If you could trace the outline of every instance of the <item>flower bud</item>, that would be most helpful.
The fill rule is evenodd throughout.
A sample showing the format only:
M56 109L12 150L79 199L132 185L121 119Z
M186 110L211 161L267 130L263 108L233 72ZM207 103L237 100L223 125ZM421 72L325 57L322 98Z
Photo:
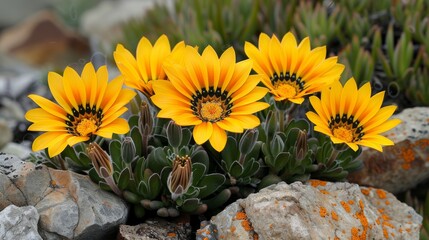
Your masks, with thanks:
M107 178L113 174L113 168L110 157L97 143L93 142L88 145L87 151L88 155L91 160L94 167L94 168L99 176L103 178Z
M169 190L172 195L172 199L175 200L179 197L187 192L192 183L193 174L192 173L192 165L191 158L187 155L182 157L177 155L173 162L173 168L168 177L167 182L167 186Z
M167 138L170 146L177 148L179 147L182 141L182 130L181 126L177 125L174 121L170 121L167 127Z
M142 100L141 104L139 116L139 128L142 135L149 135L152 133L153 127L153 118L150 109L150 107L147 102L143 101Z
M258 138L258 131L255 129L250 129L245 132L241 138L239 144L239 149L241 154L246 155L250 153L254 147L256 142Z
M307 133L306 130L299 130L295 146L296 148L296 159L298 160L303 160L308 151L307 137Z
M121 147L121 157L124 162L128 164L130 164L136 157L135 158L136 152L136 148L134 143L131 137L125 137L122 142Z

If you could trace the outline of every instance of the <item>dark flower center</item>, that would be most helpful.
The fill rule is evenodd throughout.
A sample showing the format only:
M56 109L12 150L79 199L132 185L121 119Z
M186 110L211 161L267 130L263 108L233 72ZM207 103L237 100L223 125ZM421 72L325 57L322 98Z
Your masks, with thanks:
M233 104L231 102L231 97L228 97L228 91L223 91L218 87L215 91L213 87L209 87L209 89L203 88L201 92L197 91L196 94L192 94L191 106L192 111L193 109L193 114L199 118L203 121L208 122L216 122L221 120L230 115Z
M347 114L343 114L341 118L339 114L338 114L334 117L336 118L332 117L328 122L328 125L331 130L332 134L336 137L347 142L353 142L360 141L364 135L363 128L362 126L359 126L359 121L357 120L354 121L354 116L347 116Z
M103 113L102 109L96 109L96 106L93 106L92 109L88 103L85 108L81 105L79 105L79 109L77 111L74 107L72 110L73 115L67 113L67 118L70 119L65 121L67 126L66 128L69 134L76 136L90 136L96 132L101 124L102 123Z
M295 94L304 90L305 81L303 81L301 77L297 77L295 73L292 74L292 75L288 72L284 73L280 73L280 76L276 73L274 73L272 77L270 79L275 89L282 89L286 88L283 86L287 85L291 86L295 88Z

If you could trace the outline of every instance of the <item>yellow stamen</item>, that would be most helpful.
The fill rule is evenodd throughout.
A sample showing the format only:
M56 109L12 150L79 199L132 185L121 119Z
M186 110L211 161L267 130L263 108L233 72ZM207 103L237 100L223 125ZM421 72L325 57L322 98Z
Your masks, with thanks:
M297 92L297 91L296 87L292 85L287 82L277 82L274 87L279 92L277 93L283 97L288 98L292 98L296 96Z
M221 103L217 101L208 101L210 102L202 103L201 106L201 116L205 119L209 121L214 121L220 119L224 110Z
M353 132L350 130L344 127L339 127L334 129L333 130L333 135L337 138L342 140L346 142L352 142L353 140Z
M90 119L84 118L78 124L76 128L76 130L80 135L81 136L88 136L89 134L93 134L96 132L97 128L96 122L94 119Z

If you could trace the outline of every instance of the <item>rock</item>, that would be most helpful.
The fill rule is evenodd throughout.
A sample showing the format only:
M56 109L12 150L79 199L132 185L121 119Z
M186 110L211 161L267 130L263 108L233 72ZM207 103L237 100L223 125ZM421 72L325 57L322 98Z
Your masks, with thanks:
M172 240L184 240L191 239L191 228L189 223L175 223L164 221L166 220L148 220L141 224L133 226L121 225L119 231L117 240L161 240L165 239Z
M27 141L25 142L18 143L12 142L10 142L7 144L2 148L0 148L0 152L16 156L21 159L26 159L31 156L29 155L32 153L33 153L29 144L32 144Z
M44 10L28 17L23 21L16 25L4 30L0 36L0 51L10 56L20 60L32 66L45 66L56 67L62 69L71 62L76 61L85 56L89 55L89 45L85 39L72 30L67 28L52 11Z
M43 239L101 239L115 234L119 225L125 223L128 213L127 204L115 195L102 190L86 176L77 174L73 172L51 169L43 165L36 166L32 163L22 161L18 158L7 154L0 154L0 210L8 205L13 204L20 206L27 205L35 206L40 216L39 231Z
M4 1L1 3L5 4L0 9L0 28L16 24L24 18L41 9L45 8L50 5L55 1L51 0L39 0L37 1Z
M8 125L8 123L4 120L0 118L0 149L1 149L6 146L9 142L11 142L13 138L12 133L12 131Z
M419 239L419 235L422 219L412 208L397 200L392 194L380 189L361 187L355 184L345 183L334 183L312 180L305 184L298 182L289 185L283 182L266 188L257 193L251 194L245 199L241 199L227 207L224 211L213 217L208 225L197 231L197 239L271 239L352 239Z
M377 151L372 149L364 149L359 157L363 162L364 166L361 170L351 173L348 178L349 181L362 185L385 189L390 192L395 193L403 192L416 186L416 185L429 179L429 107L418 107L406 109L393 117L403 121L395 128L383 134L395 142L394 146L385 147L383 153Z
M0 239L7 240L22 239L37 240L42 239L37 230L37 224L39 220L39 215L36 209L32 206L18 207L14 205L10 205L4 209L0 213Z

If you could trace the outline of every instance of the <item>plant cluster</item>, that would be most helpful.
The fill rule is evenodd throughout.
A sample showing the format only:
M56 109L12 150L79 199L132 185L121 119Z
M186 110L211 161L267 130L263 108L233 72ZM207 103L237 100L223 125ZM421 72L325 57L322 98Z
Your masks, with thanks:
M396 126L400 120L390 119L397 106L383 106L384 91L371 96L371 87L368 83L359 88L352 77L343 86L339 80L344 69L335 56L327 57L326 46L312 48L308 36L299 42L290 31L281 38L261 33L256 46L246 41L243 49L248 58L238 62L234 47L228 48L219 56L211 45L201 49L182 42L172 46L166 35L161 35L153 45L145 36L140 39L134 54L119 43L113 56L121 74L109 82L106 66L95 69L91 63L87 63L80 74L67 66L63 74L49 73L48 82L54 101L34 94L29 96L39 107L28 111L25 118L31 122L30 131L44 131L33 143L33 151L46 150L33 155L33 161L44 163L52 167L67 169L89 175L101 188L112 192L131 203L137 218L155 214L162 217L176 217L182 214L199 214L216 212L229 202L248 195L264 187L282 181L305 181L311 178L343 182L349 173L361 167L361 161L356 158L364 146L380 150L394 143L380 134ZM126 113L126 120L119 117Z

